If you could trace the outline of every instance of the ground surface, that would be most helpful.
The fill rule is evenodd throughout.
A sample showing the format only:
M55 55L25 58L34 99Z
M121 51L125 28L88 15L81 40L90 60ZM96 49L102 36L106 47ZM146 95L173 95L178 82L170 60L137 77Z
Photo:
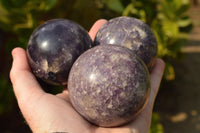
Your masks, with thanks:
M176 80L167 84L160 92L157 98L155 110L159 112L161 116L161 121L164 127L164 133L200 133L200 77L199 79L200 71L200 2L198 6L194 6L190 9L189 14L193 21L194 27L190 33L189 37L189 41L182 50L185 55L183 59L182 59L180 63L175 65L176 76Z

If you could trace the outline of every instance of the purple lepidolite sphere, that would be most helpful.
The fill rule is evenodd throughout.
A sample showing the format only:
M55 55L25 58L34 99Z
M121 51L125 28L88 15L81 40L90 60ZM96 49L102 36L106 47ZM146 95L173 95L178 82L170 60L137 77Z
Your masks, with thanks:
M149 70L151 70L155 62L156 57L157 53L157 42L154 34L150 27L147 24L140 20L132 17L118 17L110 20L100 28L99 32L98 30L94 43L97 45L100 44L115 44L124 46L130 49L135 53L144 61L147 66Z
M141 59L140 59L128 49L124 47L117 45L99 45L87 51L80 56L73 65L69 75L68 83L68 87L70 99L75 109L86 119L92 123L99 126L108 127L118 126L126 123L134 119L135 116L141 112L145 105L149 96L150 88L149 73L146 66Z
M31 68L33 72L36 76L37 77L49 83L59 85L66 85L67 83L68 75L72 65L74 62L83 52L92 47L92 41L88 34L86 30L78 24L72 21L65 19L53 19L55 20L50 20L38 27L32 34L29 40L27 50L28 56L28 60Z

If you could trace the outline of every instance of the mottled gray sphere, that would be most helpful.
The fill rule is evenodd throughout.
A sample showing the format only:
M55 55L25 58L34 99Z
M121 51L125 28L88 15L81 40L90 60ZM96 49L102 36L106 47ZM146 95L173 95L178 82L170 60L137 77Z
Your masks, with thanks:
M96 45L103 44L115 44L124 46L130 49L135 53L144 61L147 66L149 70L151 70L155 62L155 61L157 54L157 42L154 34L150 27L147 24L140 20L132 17L123 17L125 16L121 17L114 18L110 20L105 24L101 27L96 36L94 42Z
M66 85L67 83L68 75L71 68L74 62L83 52L92 47L92 41L86 30L78 24L72 21L65 19L53 19L55 20L50 20L46 22L37 28L32 34L30 38L28 43L27 50L28 60L33 73L34 73L36 77L45 81L51 84L60 85Z
M121 125L126 123L134 119L136 115L140 113L146 104L149 96L150 90L150 85L149 74L148 70L146 66L141 59L140 59L128 49L124 47L117 45L99 45L83 53L76 61L73 65L69 75L68 83L68 87L70 99L75 109L86 119L92 123L99 126L106 127L112 127Z

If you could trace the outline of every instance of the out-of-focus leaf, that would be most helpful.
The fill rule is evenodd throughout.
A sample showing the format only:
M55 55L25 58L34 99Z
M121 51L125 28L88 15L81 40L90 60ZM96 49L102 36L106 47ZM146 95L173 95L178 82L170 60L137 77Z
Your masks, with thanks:
M134 5L133 3L132 3L128 5L124 10L122 14L124 16L129 16L130 15L140 19L141 20L145 22L146 22L146 19L147 15L144 9L137 9ZM140 5L142 3L138 2L137 3L136 5Z
M179 32L179 28L177 24L178 23L176 23L172 21L167 21L167 20L163 22L163 27L162 28L166 35L170 37L175 37L176 38L178 36Z
M124 16L129 16L131 14L136 14L134 15L138 14L138 10L134 7L132 3L128 5L124 10L122 14Z
M124 9L124 7L121 2L120 0L107 0L106 3L107 7L112 10L118 13L122 13Z
M190 5L188 4L189 5L184 5L182 6L178 9L177 10L175 14L178 16L181 16L182 15L189 9Z
M164 133L164 130L162 124L160 122L160 115L159 114L154 112L152 115L151 127L150 128L149 133Z
M16 31L19 29L26 28L32 28L33 26L33 19L31 14L29 13L25 16L27 17L27 21L24 23L22 23L14 25L13 30Z
M161 58L167 56L165 55L170 55L170 52L165 45L158 41L158 57L160 57Z
M192 20L188 17L190 16L186 16L184 17L183 17L177 21L177 23L179 26L180 27L186 27L192 24Z
M190 4L190 0L174 0L170 2L173 2L176 7L174 8L178 8L177 9L184 6L185 5L189 5Z
M163 1L162 2L160 8L161 8L161 12L166 16L164 17L171 19L169 20L173 20L176 16L174 12L176 11L176 7L174 3L173 4L173 0L165 0Z
M46 0L40 4L40 9L47 11L51 9L53 7L54 7L57 2L57 0Z
M146 12L143 10L139 10L140 19L144 22L146 22Z
M166 64L166 66L164 74L165 79L169 81L172 80L176 79L175 78L175 71L173 66L171 66L173 65L168 62L164 63Z

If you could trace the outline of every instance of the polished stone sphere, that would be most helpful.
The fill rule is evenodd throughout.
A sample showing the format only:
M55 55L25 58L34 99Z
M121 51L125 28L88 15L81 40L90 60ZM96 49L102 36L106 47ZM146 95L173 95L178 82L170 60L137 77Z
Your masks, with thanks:
M86 51L77 59L73 65L69 75L68 84L68 89L71 103L76 110L87 120L96 125L104 127L110 127L119 126L128 122L134 119L144 108L147 102L149 96L150 90L150 84L149 73L147 68L143 61L134 54L127 48L117 45L100 45Z
M132 17L128 17L122 16L124 17L120 17L114 18L110 20L105 24L101 27L96 36L94 42L96 45L103 44L115 44L119 45L124 46L130 49L142 59L145 63L150 71L154 65L156 59L157 53L157 43L156 38L153 32L149 26L147 24L140 20Z
M37 28L32 34L30 38L28 43L27 50L28 60L33 73L34 73L36 77L45 81L51 84L62 85L66 85L67 83L68 75L72 65L77 58L85 51L92 47L92 41L86 30L78 24L72 21L65 19L54 19L46 22Z

